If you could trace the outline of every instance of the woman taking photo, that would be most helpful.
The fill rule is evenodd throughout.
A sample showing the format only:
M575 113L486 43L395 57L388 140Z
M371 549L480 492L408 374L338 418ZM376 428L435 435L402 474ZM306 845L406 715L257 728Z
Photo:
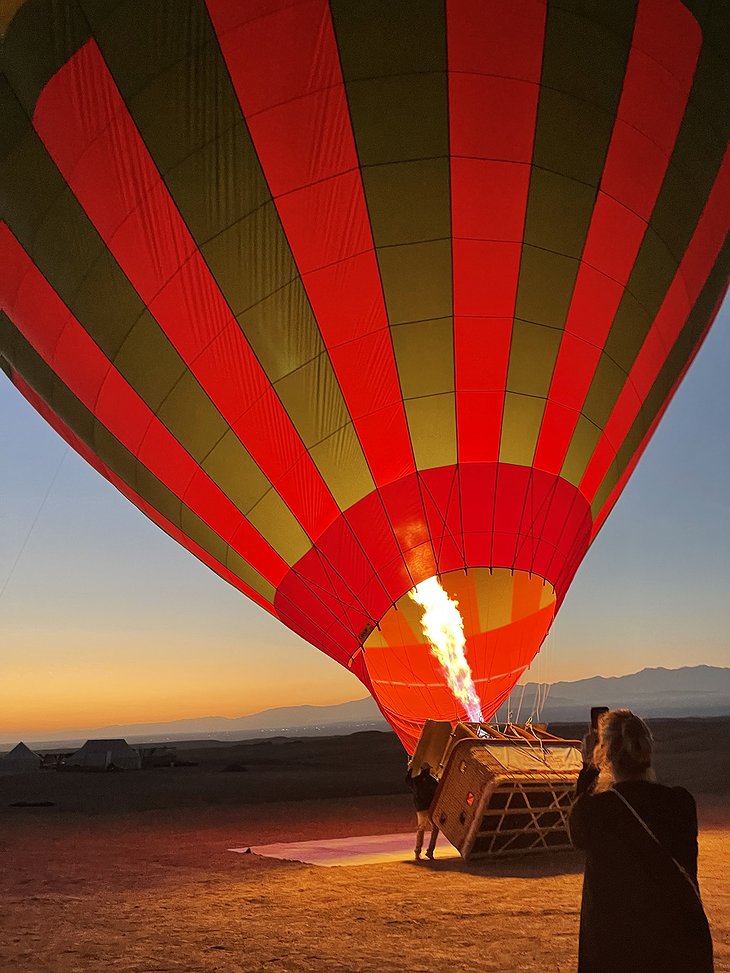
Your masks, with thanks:
M695 801L685 789L657 784L652 768L652 736L646 724L628 710L613 710L601 716L593 772L582 775L583 793L579 794L570 816L570 831L574 846L587 851L581 911L578 973L713 973L712 942L697 884L697 822Z

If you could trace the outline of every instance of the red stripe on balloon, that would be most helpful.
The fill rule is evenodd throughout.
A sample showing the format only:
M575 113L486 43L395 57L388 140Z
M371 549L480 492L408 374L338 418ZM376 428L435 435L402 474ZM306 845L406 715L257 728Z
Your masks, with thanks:
M328 3L322 0L271 10L269 3L247 4L244 12L235 0L208 0L207 6L248 127L339 384L376 484L382 486L412 472L415 466L397 372L336 41ZM388 426L387 436L383 434L383 420Z
M697 226L657 315L642 346L600 438L580 485L581 492L592 501L682 330L723 245L728 229L728 213L730 209L730 150L728 148Z
M49 82L40 94L33 119L34 126L61 172L118 263L178 352L310 537L316 537L338 515L338 508L227 304L172 199L126 107L94 40L80 49Z
M447 16L453 260L454 343L458 452L460 462L496 461L498 457L512 326L515 306L539 92L546 9L541 0L465 0L447 4Z
M20 332L83 405L151 472L275 587L288 570L288 566L167 429L115 368L72 314L14 237L6 224L0 224L0 264L5 268L1 280L0 304Z
M637 12L634 33L615 124L570 306L537 445L534 466L557 474L561 469L583 405L659 193L683 117L702 40L698 24L682 5L659 0L641 0ZM666 48L654 43L658 32L666 39ZM667 18L674 22L667 30Z
M223 579L238 589L254 602L277 618L277 613L274 606L193 541L171 522L164 517L96 456L83 440L78 437L51 409L47 404L23 378L20 374L12 369L11 380L18 390L30 404L53 429L91 466L106 479L157 526L215 572Z

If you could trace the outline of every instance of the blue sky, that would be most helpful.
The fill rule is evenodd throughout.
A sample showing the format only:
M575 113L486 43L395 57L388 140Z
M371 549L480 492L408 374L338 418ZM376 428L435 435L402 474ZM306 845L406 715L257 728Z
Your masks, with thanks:
M233 716L276 705L338 702L364 695L356 679L244 598L157 529L61 441L0 374L0 590L0 640L3 677L0 691L1 724L18 732L215 714ZM616 675L656 665L730 665L730 305L728 301L629 484L578 573L538 662L528 676L554 681L600 674Z

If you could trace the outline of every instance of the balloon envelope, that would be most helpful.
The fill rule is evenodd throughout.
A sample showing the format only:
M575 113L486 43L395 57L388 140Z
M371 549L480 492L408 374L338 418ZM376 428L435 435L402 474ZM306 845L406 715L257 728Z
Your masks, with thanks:
M27 1L9 24L3 46L0 262L0 362L14 384L71 445L149 517L225 579L363 680L409 749L425 719L463 717L424 641L408 589L435 574L459 604L465 621L466 651L488 717L536 655L585 552L614 504L717 311L728 276L727 7L686 0L626 0L618 3L467 0L396 4L368 0L189 0L125 3L114 0Z

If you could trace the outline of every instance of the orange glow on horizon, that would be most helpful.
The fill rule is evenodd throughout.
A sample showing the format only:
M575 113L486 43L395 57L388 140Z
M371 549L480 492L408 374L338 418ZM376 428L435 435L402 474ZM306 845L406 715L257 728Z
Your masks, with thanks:
M69 730L214 717L238 718L272 708L305 705L332 705L364 697L364 686L351 674L304 645L294 647L297 664L278 662L272 675L273 646L254 657L250 645L233 654L228 645L202 646L193 639L140 639L131 646L129 636L105 637L103 651L96 635L73 633L36 647L36 639L30 633L13 639L14 649L5 662L0 690L0 740L5 742L19 735L40 737Z
M118 685L107 692L97 693L93 701L83 698L83 686L77 682L73 691L61 693L54 691L22 696L10 687L14 698L8 702L3 690L0 741L21 733L40 736L44 734L119 725L147 724L220 717L236 719L274 708L307 705L334 705L364 697L366 691L353 683L352 692L334 696L326 691L316 697L311 691L297 696L290 691L284 700L273 688L267 696L259 695L253 700L249 694L231 692L202 693L197 689L184 687L162 701L158 690L157 695L137 686L128 686L129 695L124 694Z

